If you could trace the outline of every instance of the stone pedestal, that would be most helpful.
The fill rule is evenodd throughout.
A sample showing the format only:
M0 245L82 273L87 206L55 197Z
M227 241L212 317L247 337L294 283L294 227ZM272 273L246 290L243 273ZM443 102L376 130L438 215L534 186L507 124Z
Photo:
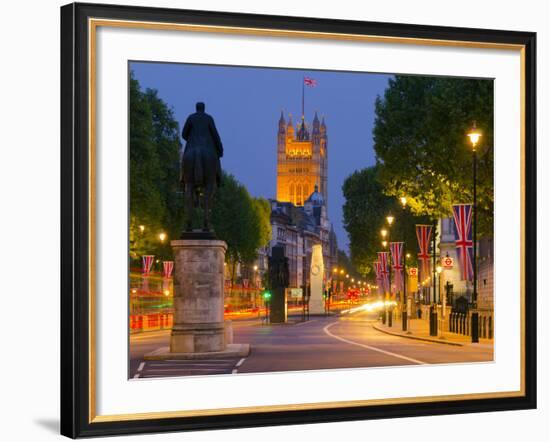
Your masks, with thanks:
M310 291L309 310L310 314L325 314L325 301L323 295L323 288L324 266L322 250L320 243L312 246L312 255L310 273L310 285L311 289Z
M184 239L171 242L174 252L175 259L174 274L174 321L170 342L170 353L192 353L217 352L225 350L224 303L224 262L227 246L224 241L200 239Z
M269 305L270 323L287 323L287 300L286 289L282 287L271 290L272 296Z
M233 331L231 321L224 321L224 260L227 247L224 241L213 239L182 239L171 242L175 255L174 278L174 320L169 347L161 347L145 355L144 360L169 360L176 359L189 360L236 357L247 357L250 350L249 344L233 344Z

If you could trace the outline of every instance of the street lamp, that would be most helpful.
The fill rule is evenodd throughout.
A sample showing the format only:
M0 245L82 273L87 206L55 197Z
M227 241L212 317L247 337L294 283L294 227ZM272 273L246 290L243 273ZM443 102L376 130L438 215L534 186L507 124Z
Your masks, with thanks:
M436 271L438 278L438 300L440 304L441 302L442 308L442 312L441 317L439 321L440 325L439 328L440 332L440 336L442 339L443 335L443 332L445 316L444 307L441 297L441 273L443 269L441 265L437 265L436 267ZM437 309L437 305L436 303L436 307Z
M473 249L473 286L472 305L473 309L477 309L477 206L476 202L477 196L477 145L482 135L476 125L476 121L474 120L472 127L467 134L468 137L472 146L473 162L473 203L472 207L473 213L473 233L472 237ZM479 342L478 335L478 313L473 311L471 319L472 340L473 344Z
M403 277L402 310L402 330L407 332L408 326L408 319L409 313L407 309L407 291L406 287L407 273L406 261L405 256L407 256L406 251L406 241L405 228L403 231L403 252L404 256L403 261ZM405 214L407 199L405 196L400 197L400 202L402 207L403 215L402 219L405 220ZM401 224L406 226L402 220Z
M395 218L390 214L386 216L386 221L388 225L388 229L382 228L380 232L383 239L382 244L383 248L386 249L390 240L390 230ZM391 257L389 260L388 279L389 291L387 300L392 301L391 280ZM392 308L388 312L388 307L386 303L385 317L386 315L388 322L388 326L392 326L393 319L392 316Z
M165 242L164 241L166 238L166 233L162 232L159 234L159 238L161 242Z

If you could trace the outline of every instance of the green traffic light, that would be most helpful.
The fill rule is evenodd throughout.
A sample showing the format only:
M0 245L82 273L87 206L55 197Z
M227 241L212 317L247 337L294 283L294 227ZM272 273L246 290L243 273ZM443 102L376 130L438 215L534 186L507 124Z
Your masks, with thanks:
M265 300L269 300L271 297L271 293L269 292L265 292L263 293L263 297Z

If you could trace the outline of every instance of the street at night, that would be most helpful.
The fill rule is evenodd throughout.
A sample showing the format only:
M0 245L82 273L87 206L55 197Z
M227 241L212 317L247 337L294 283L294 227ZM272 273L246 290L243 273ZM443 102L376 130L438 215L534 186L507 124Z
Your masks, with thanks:
M422 364L481 362L493 360L493 345L489 343L465 344L460 346L422 341L388 334L373 328L379 324L375 312L361 312L345 315L311 317L309 321L267 326L258 319L233 322L235 342L249 342L252 348L247 358L228 358L193 360L145 361L143 355L158 348L169 345L170 330L147 332L131 336L130 378L139 378L244 373L323 369L370 367Z

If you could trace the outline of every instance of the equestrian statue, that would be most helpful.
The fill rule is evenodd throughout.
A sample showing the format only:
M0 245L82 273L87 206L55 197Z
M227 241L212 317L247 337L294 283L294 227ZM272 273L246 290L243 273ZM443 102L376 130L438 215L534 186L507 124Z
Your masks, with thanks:
M202 196L203 220L202 232L212 232L210 224L210 211L215 191L221 184L221 168L220 159L223 155L223 146L212 116L205 112L205 103L200 102L196 104L196 112L188 116L182 131L182 136L186 143L181 164L181 183L184 189L185 211L185 226L183 234L192 231L193 208L199 205Z

